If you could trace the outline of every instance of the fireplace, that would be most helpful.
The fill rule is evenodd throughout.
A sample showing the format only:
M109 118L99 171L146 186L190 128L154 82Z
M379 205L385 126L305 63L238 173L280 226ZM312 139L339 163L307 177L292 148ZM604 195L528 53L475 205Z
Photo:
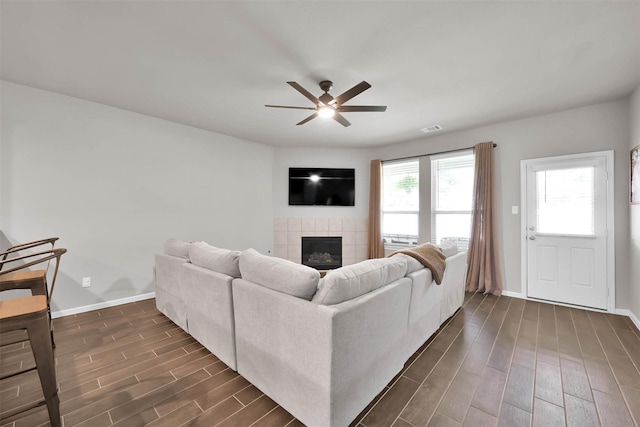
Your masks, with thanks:
M306 265L319 270L326 270L338 268L342 266L342 237L302 237L302 264Z

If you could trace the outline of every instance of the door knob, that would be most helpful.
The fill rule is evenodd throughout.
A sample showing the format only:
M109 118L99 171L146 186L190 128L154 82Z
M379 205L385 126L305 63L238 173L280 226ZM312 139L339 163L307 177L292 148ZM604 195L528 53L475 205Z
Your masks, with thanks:
M529 236L530 241L531 240L535 240L536 239L535 236Z

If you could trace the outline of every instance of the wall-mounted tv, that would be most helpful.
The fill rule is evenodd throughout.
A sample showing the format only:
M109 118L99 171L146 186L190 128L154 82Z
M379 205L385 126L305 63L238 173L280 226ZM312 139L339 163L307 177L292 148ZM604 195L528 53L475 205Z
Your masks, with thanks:
M289 168L289 205L326 206L354 206L355 202L355 169L329 168Z

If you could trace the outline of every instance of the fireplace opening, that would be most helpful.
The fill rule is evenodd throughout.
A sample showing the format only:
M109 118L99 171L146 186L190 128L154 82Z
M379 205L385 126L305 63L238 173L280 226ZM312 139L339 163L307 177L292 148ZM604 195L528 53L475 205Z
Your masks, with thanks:
M306 265L319 270L326 270L338 268L342 266L342 237L302 237L302 264Z

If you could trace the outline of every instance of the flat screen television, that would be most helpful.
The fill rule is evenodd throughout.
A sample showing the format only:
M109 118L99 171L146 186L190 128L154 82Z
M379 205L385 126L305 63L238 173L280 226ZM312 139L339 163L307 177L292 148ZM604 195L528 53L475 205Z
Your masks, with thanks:
M355 169L333 168L289 168L289 205L326 206L354 206L355 202Z

